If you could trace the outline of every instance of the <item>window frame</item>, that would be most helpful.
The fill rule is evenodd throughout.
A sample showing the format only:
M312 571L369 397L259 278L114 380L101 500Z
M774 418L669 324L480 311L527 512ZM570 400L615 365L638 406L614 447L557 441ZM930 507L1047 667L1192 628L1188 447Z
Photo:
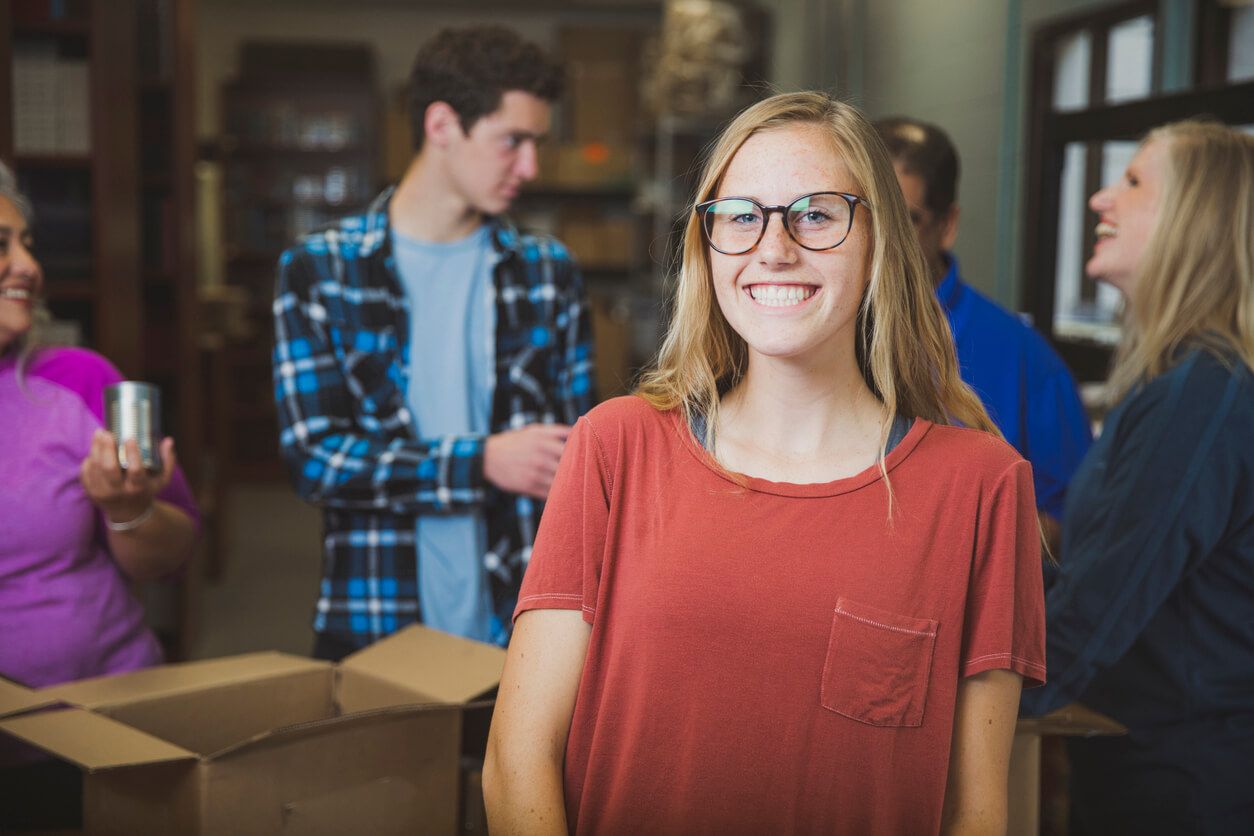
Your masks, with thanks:
M1159 4L1150 0L1136 0L1043 24L1033 33L1031 49L1031 81L1028 115L1028 158L1022 262L1025 307L1080 381L1105 379L1113 349L1098 342L1057 335L1054 322L1062 175L1066 146L1077 142L1086 144L1085 196L1101 188L1101 147L1105 141L1136 141L1156 125L1204 114L1230 124L1254 123L1254 81L1235 83L1226 82L1227 23L1226 9L1212 0L1204 2L1216 14L1204 13L1197 31L1199 42L1210 47L1220 34L1224 62L1206 70L1207 50L1198 48L1197 77L1204 82L1183 91L1161 93L1163 22ZM1106 61L1109 30L1120 23L1146 15L1152 17L1155 27L1151 92L1148 98L1117 104L1105 103ZM1084 109L1058 112L1053 109L1056 46L1065 38L1087 29L1092 37L1089 73L1089 105ZM1094 224L1085 227L1080 257L1093 252Z

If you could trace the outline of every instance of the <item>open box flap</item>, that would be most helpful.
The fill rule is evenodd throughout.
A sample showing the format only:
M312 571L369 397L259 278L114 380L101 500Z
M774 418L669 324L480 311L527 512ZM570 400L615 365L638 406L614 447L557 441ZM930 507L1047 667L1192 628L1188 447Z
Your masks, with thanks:
M455 636L421 625L412 625L351 655L339 664L342 669L359 671L406 688L437 702L448 703L463 703L486 694L498 685L504 665L505 651L495 646Z
M67 708L13 717L0 721L0 732L8 733L52 754L70 761L91 772L121 767L198 759L194 753L129 726L85 709Z
M253 681L303 670L329 667L329 663L276 652L259 652L218 659L163 665L123 674L83 680L45 689L41 692L56 700L89 708L101 707L201 690L207 686L227 685L236 682Z
M436 718L460 713L464 707L457 704L427 704L425 705L393 706L309 722L292 724L266 731L215 752L207 758L215 761L270 746L285 744L301 738L326 734L344 725L353 726L375 722L385 722L390 718L400 715L425 714Z
M1047 735L1070 736L1114 736L1126 734L1127 728L1111 718L1078 703L1071 703L1043 716L1022 718L1017 722L1016 731Z
M33 690L0 676L0 718L24 713L39 708L51 706L59 702L56 698L49 696L45 691Z

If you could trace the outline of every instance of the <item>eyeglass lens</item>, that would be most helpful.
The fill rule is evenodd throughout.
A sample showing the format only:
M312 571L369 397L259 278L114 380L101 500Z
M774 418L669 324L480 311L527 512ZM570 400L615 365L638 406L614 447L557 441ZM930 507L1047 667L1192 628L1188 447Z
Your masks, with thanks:
M788 206L786 226L793 239L804 247L816 250L830 249L842 243L851 226L852 207L846 199L836 194L815 194L801 197ZM767 221L762 207L750 200L742 198L726 198L709 204L703 216L704 229L710 242L717 250L729 254L739 254L752 249L760 240Z

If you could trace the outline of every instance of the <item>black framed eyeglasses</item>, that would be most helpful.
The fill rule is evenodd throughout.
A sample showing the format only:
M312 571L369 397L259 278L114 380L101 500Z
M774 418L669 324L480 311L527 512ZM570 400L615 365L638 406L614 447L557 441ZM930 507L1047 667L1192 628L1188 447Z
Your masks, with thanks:
M869 204L863 197L841 192L817 192L799 197L787 205L766 206L749 197L726 197L699 203L695 208L707 241L714 250L727 255L740 255L753 250L763 238L771 214L778 212L788 234L799 246L812 251L830 250L842 244L851 230L856 207L859 203L869 208Z

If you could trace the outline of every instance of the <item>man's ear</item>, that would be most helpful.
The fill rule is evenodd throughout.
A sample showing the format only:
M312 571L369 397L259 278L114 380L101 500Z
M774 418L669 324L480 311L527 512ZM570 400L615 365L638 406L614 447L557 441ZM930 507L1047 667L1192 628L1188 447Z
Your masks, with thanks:
M429 142L441 147L447 146L452 140L462 135L460 119L457 113L448 103L441 101L435 101L428 105L424 115L423 125L425 142Z
M942 220L941 237L942 248L946 251L951 251L958 235L960 208L955 202L949 209Z

